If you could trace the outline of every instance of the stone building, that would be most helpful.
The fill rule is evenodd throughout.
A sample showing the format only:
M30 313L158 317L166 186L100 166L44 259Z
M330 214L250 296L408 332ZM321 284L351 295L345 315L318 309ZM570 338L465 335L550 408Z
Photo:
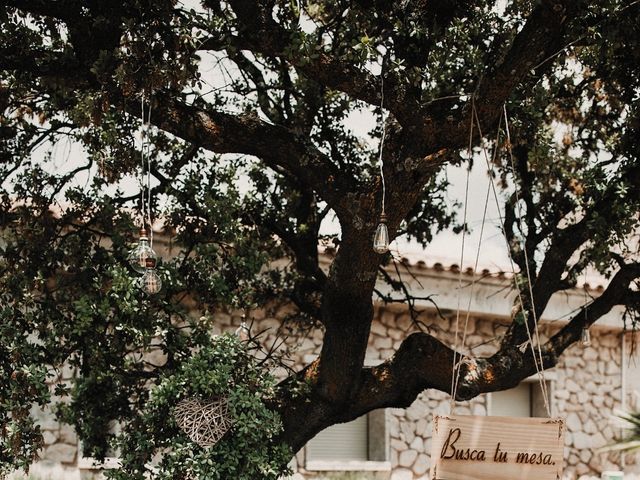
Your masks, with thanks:
M628 478L637 471L634 457L594 453L596 449L613 441L621 432L614 418L614 410L631 407L635 391L640 389L640 360L632 355L633 333L625 332L621 310L613 310L591 328L591 346L574 345L565 354L557 367L545 372L545 381L549 392L552 415L566 419L565 452L565 479L599 478L603 471L624 470ZM389 409L372 412L352 422L331 427L309 442L293 459L294 479L358 480L362 479L409 480L429 478L432 415L449 413L449 395L434 391L426 391L407 409ZM462 274L463 289L458 299L459 270L455 266L446 268L439 264L428 266L420 262L410 266L413 275L407 286L415 296L432 295L439 308L439 314L430 302L418 302L421 322L444 342L453 343L458 304L471 307L464 350L476 356L484 356L493 352L506 326L514 295L509 288L509 278L503 274L467 271ZM70 479L89 478L99 470L118 463L114 457L98 468L91 459L82 457L77 437L69 426L57 424L47 412L38 412L46 443L42 461L32 469L33 478ZM481 415L545 416L538 377L531 378L509 391L486 394L455 406L455 413ZM417 328L405 306L377 305L365 363L374 365L390 357L408 334ZM545 312L540 336L545 337L557 330L572 311L585 302L586 296L597 296L600 289L587 287L554 296ZM305 337L288 337L287 344L293 361L300 365L312 360L320 353L322 332L318 330ZM270 342L275 339L283 317L292 312L290 307L282 306L253 312L254 329L269 329L265 341ZM221 312L216 315L215 333L235 330L241 321L239 315ZM66 379L74 375L70 369L61 373Z

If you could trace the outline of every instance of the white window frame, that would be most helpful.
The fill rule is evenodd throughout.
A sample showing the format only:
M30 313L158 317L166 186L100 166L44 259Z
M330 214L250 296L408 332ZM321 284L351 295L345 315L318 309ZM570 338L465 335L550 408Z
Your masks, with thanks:
M390 444L387 409L382 409L379 411L374 411L367 414L368 418L368 440L373 434L373 429L383 429L382 447L384 460L355 460L351 461L343 460L309 460L307 457L307 450L305 445L304 450L304 467L306 471L331 472L391 472L390 451ZM383 360L366 358L364 364L368 367L375 366ZM306 364L310 363L316 359L317 355L305 355L303 360Z

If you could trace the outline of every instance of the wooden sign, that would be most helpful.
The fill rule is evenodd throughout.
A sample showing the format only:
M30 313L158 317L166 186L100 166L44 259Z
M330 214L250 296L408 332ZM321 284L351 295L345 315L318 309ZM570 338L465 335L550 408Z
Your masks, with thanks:
M463 415L443 416L435 415L433 423L433 433L431 459L431 480L558 480L562 478L564 441L564 423L563 419L468 416Z

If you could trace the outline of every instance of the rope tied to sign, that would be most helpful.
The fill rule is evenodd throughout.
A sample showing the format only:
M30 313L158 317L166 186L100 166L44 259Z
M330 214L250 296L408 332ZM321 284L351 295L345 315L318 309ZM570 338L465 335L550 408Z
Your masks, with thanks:
M458 274L458 292L455 331L455 341L454 345L451 386L450 413L454 411L457 394L457 389L459 382L460 369L463 363L462 353L460 356L460 361L457 361L458 355L459 326L461 302L462 280L462 275L464 258L466 234L467 212L469 187L470 171L470 166L467 170L465 182L465 191L463 213L463 222L461 247L460 266ZM472 155L472 147L474 126L473 117L470 126L468 154L471 161ZM465 331L467 326L465 323ZM462 346L464 348L464 341Z
M500 224L506 244L508 257L515 284L517 296L534 362L534 366L537 374L547 416L551 418L551 414L548 391L544 374L544 368L538 324L538 319L535 309L535 304L531 282L528 255L524 247L525 261L525 273L527 277L528 288L534 325L534 332L532 336L526 313L525 305L515 268L515 264L506 235L505 220L500 209L500 204L496 188L493 182L494 170L493 164L489 160L484 142L482 140L481 145L487 168L490 173L490 184L496 204ZM508 116L507 116L506 104L503 109L507 145L512 168L515 176L515 164L512 150ZM517 207L516 214L518 225L521 221L522 215L517 184L514 181L514 188ZM483 138L480 122L474 103L472 113L479 131L480 138ZM537 350L534 341L534 335L537 342Z
M488 206L491 185L487 184L481 226L473 269L474 275L471 283L470 288L461 344L462 349L465 347L466 343L471 307L475 286L478 280L475 275L478 270L479 260ZM458 331L458 326L460 315L460 295L458 295L458 304L456 316L456 337L454 353L454 374L452 378L452 394L450 407L450 411L453 412L457 395L458 386L460 379L460 370L463 364L471 365L471 360L460 354L461 360L455 364L457 355L459 334ZM464 256L464 236L463 241L459 275L458 279L459 289L460 293L462 290L462 267ZM471 160L472 152L472 148L474 124L472 115L470 130L468 151ZM465 194L465 227L466 225L466 205L468 198L468 192L470 171L468 168L467 172ZM498 145L500 132L501 122L498 127L498 132L496 138L495 145ZM498 151L495 147L493 155L493 160L495 160ZM472 105L475 99L472 96ZM463 237L465 233L463 229Z
M481 146L489 174L489 183L486 196L479 242L475 260L474 273L467 309L461 347L465 345L474 286L476 282L475 274L478 266L480 248L482 241L490 191L493 191L502 230L506 241L505 222L500 209L500 204L493 180L494 174L493 166L497 156L500 134L500 128L504 117L506 138L512 169L515 175L515 163L513 156L507 111L505 105L501 116L491 162L489 159L473 96L471 100L471 121L469 141L469 154L471 159L472 153L474 123L477 128L481 142ZM507 252L515 283L519 303L532 353L547 416L551 417L548 389L544 375L544 366L538 324L538 319L535 308L528 254L524 248L528 288L534 325L534 332L532 336L526 316L525 306L515 269L510 247L507 240ZM464 358L462 354L458 357L459 324L460 316L460 292L462 288L462 276L465 242L465 229L463 233L461 252L461 259L458 282L459 286L458 303L456 318L455 341L452 370L450 413L454 411L460 377L460 370L462 365L471 363L471 358ZM469 170L467 170L463 226L466 230L469 179ZM517 185L514 185L515 190L518 224L521 220L522 214Z
M546 382L544 375L544 365L541 346L538 323L530 271L528 254L526 246L523 249L525 261L525 267L527 278L527 284L530 297L531 307L534 323L534 332L537 345L537 350L538 358L536 358L536 351L527 319L525 313L525 309L515 273L515 268L510 249L508 248L510 262L515 281L521 307L524 323L534 359L534 365L537 372L546 410L548 416L551 417L550 407ZM515 179L515 162L513 156L512 146L506 104L503 107L505 123L505 129L507 137L507 146L512 169ZM514 188L516 199L518 225L520 224L522 217L521 205L517 186L514 180ZM504 222L500 215L503 231L505 231ZM475 116L477 120L477 112Z

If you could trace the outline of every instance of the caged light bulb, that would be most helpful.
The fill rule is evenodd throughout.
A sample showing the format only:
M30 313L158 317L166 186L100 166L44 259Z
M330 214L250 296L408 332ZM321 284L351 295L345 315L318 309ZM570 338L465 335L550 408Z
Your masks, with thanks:
M146 258L146 268L144 273L140 281L142 290L149 295L153 295L159 293L162 287L162 281L155 268L156 264L155 260L150 258Z
M241 340L239 341L245 342L249 341L250 337L250 330L245 321L243 321L239 327L235 332L235 335Z
M383 254L389 252L389 238L388 229L386 223L386 216L383 212L380 217L380 222L376 230L373 243L373 248L376 253Z
M154 260L154 265L157 259L157 255L151 247L148 238L146 229L142 228L140 232L140 236L138 244L129 252L129 261L133 269L139 273L146 273L146 260L149 259Z
M583 346L584 347L588 347L591 345L591 341L590 332L588 327L584 327L582 330L581 335L581 342Z

